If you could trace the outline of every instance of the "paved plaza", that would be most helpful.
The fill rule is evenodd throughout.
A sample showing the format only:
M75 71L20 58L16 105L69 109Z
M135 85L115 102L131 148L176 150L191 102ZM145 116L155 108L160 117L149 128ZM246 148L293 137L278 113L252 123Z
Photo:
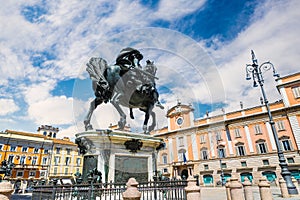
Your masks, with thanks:
M202 187L201 190L201 200L226 200L226 193L225 188L219 187ZM280 197L280 192L279 188L275 187L271 187L272 192L274 200L300 200L300 196L298 197L288 198L284 198ZM31 198L31 194L29 193L25 194L13 194L11 200L30 200ZM260 200L259 192L258 187L253 187L254 199L255 200Z
M226 200L226 193L225 188L219 187L202 187L201 190L201 200ZM289 198L283 198L279 196L281 196L280 189L276 187L271 187L271 189L273 196L274 200L300 200L300 195L299 197ZM254 200L260 200L260 197L258 187L254 187L252 188L253 190Z

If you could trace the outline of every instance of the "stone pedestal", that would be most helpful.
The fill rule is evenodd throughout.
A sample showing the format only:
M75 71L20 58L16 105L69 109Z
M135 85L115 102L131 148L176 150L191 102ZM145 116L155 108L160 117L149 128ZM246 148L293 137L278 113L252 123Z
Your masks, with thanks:
M196 185L196 179L191 176L189 176L188 180L187 178L188 183L187 187L185 187L186 194L187 196L187 200L201 200L201 198L200 187Z
M156 168L157 148L160 148L164 140L148 135L117 130L104 130L88 131L76 134L76 140L80 140L80 144L86 151L84 155L83 173L83 177L85 180L87 172L91 169L95 168L102 173L102 182L127 182L129 178L133 177L139 182L152 180Z
M122 194L123 200L140 200L141 198L141 194L138 190L138 188L137 190L138 183L134 178L130 178L127 183L127 187L126 191Z

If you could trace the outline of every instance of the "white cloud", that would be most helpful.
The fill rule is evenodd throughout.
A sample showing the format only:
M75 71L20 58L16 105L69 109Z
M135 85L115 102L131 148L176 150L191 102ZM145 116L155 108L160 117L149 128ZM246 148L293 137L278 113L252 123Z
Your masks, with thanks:
M300 14L298 11L300 7L300 2L296 0L294 1L268 1L260 6L256 11L251 25L239 34L237 38L228 44L220 44L219 49L211 52L220 68L220 73L222 77L226 94L228 106L227 111L239 109L239 101L244 101L244 107L248 107L258 105L261 94L259 88L252 88L252 82L245 80L245 68L246 64L252 64L250 50L254 49L260 65L266 61L271 61L281 75L287 75L299 71L298 60L299 60L300 44L299 33L300 35ZM275 87L276 83L272 77L271 71L264 74L265 80L264 86L267 92L268 97L271 102L279 99L280 97Z
M161 0L159 3L158 11L155 14L156 17L161 19L168 20L173 20L180 17L187 15L187 14L195 11L201 9L201 8L204 4L207 1L205 0L200 0L196 1L188 0L190 1L182 0L175 0L171 2L168 0Z
M0 99L0 116L2 116L13 113L19 110L20 108L16 104L13 99Z
M66 98L65 96L61 96L59 97L49 97L46 99L42 101L38 101L30 104L28 110L29 117L33 119L34 120L36 124L55 124L57 125L70 124L74 121L73 110L73 98Z

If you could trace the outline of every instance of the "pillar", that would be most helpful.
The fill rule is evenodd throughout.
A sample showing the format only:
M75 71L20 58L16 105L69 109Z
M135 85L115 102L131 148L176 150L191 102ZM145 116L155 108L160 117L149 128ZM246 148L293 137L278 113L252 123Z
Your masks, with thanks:
M243 183L245 198L245 200L252 200L254 199L253 194L252 188L252 184L246 176Z
M288 190L286 184L285 180L281 177L279 180L279 184L281 192L282 197L284 198L288 198L289 196Z
M130 178L127 183L126 182L127 187L126 191L122 194L123 200L140 200L141 196L141 194L138 190L137 188L138 184L138 183L135 178Z
M187 180L188 181L187 186L188 187L185 187L186 194L187 196L187 200L201 200L200 187L196 185L196 179L191 176L189 176Z
M230 189L230 192L231 200L244 200L244 197L243 186L238 180L238 178L231 178L230 181L230 186L229 184Z
M0 185L0 199L3 200L9 200L11 195L13 191L13 188L11 183L9 182L1 182Z
M230 189L230 179L227 179L226 182L225 186L226 190L226 192L227 200L231 200Z
M272 193L271 194L270 184L267 180L266 177L263 177L259 179L259 185L258 183L259 188L259 192L260 194L261 200L273 200Z

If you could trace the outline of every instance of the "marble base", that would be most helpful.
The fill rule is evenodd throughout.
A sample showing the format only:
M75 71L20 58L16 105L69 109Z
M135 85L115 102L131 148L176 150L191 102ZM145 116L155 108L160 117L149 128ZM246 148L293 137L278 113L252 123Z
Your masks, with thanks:
M129 178L133 177L139 182L148 181L153 180L153 176L156 169L157 150L164 141L161 139L148 135L117 130L112 130L109 129L105 130L87 131L76 134L76 138L81 140L81 141L88 151L84 154L83 175L84 180L86 179L87 175L86 175L89 170L95 168L102 173L102 182L127 182Z

